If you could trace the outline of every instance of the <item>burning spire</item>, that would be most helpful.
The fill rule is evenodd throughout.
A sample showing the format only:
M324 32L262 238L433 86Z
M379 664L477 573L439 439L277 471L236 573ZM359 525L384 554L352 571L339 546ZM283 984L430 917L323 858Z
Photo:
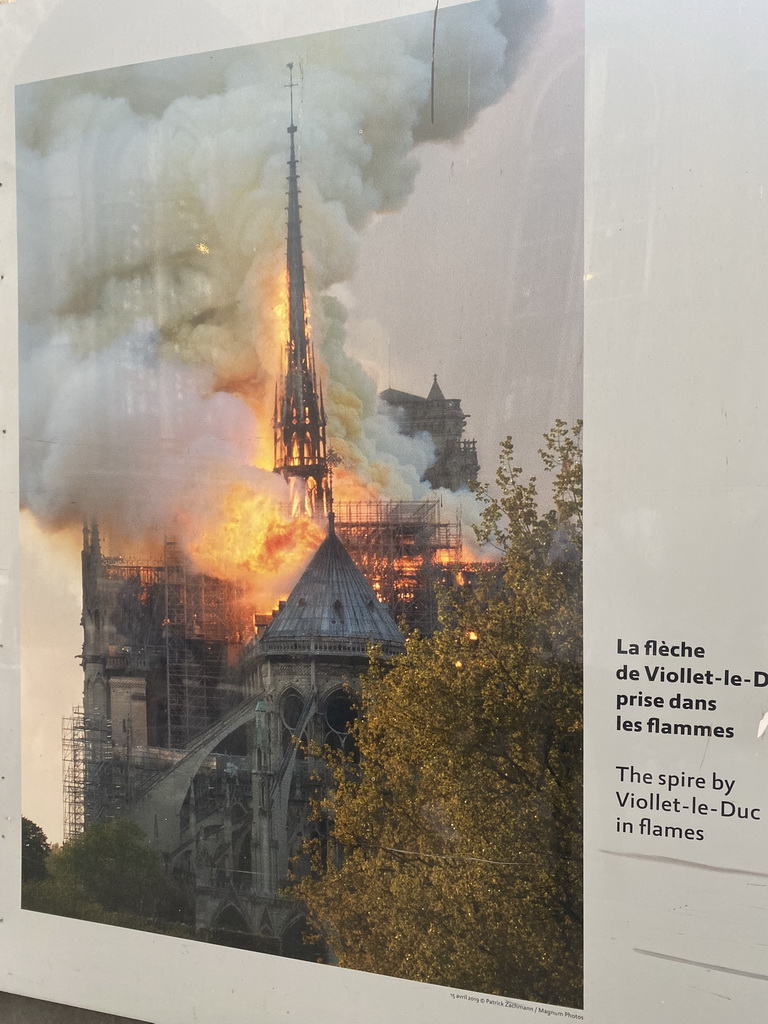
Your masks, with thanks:
M314 517L324 516L330 509L330 487L326 454L326 419L314 364L314 355L308 327L301 232L297 163L295 152L295 134L297 130L293 116L293 89L292 64L287 64L290 71L291 121L287 130L290 137L287 234L288 334L284 363L286 372L281 387L276 388L274 423L274 471L282 474L291 488L294 511Z

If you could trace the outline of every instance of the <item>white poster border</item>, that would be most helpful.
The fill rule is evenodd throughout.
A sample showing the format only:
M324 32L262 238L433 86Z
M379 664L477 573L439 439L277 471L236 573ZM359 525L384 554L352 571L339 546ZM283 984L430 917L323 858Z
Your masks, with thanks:
M20 745L17 512L18 508L17 310L15 261L14 86L80 72L342 27L425 10L424 0L334 0L333 4L299 0L289 5L254 5L243 0L188 5L180 0L134 0L129 4L105 3L101 0L19 0L0 5L0 49L2 56L0 143L0 230L4 243L0 307L3 432L2 464L3 488L3 644L0 656L3 701L0 790L4 827L0 842L0 959L3 965L0 985L8 991L165 1024L186 1024L193 1020L235 1024L295 1019L383 1023L403 1019L452 1021L485 1020L490 1009L481 995L261 955L20 910ZM513 999L503 1000L505 1020L527 1020L536 1007ZM453 6L456 0L442 0L441 7Z

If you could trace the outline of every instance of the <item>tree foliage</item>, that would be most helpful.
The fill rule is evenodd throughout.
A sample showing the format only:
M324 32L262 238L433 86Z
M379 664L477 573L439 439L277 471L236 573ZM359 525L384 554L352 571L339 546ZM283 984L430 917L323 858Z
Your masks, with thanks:
M51 848L47 838L41 827L25 817L22 817L22 856L21 860L22 882L43 880L47 875L46 861L50 853Z
M125 819L115 819L106 823L93 825L68 841L49 858L50 877L24 885L22 903L28 909L129 927L169 931L168 922L183 922L189 911L189 900L181 885L166 872L162 859L151 847L140 827Z
M581 709L582 705L581 604L581 478L580 423L571 429L558 420L540 454L552 480L552 506L542 511L535 480L523 481L510 440L503 442L496 496L486 486L477 488L485 509L478 535L501 548L501 561L492 568L479 568L442 597L441 630L428 639L409 638L406 653L388 671L375 663L363 682L361 715L353 727L360 757L335 760L333 784L321 810L328 818L329 847L316 850L316 874L296 887L342 966L516 997L579 1006L581 997Z

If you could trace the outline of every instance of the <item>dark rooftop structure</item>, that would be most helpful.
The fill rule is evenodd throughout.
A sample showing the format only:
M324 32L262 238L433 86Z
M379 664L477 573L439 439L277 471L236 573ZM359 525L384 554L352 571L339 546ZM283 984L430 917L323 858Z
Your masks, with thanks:
M427 433L435 445L435 459L423 477L434 488L457 490L465 487L478 476L479 470L475 440L464 439L463 435L468 415L462 411L460 398L445 398L435 375L427 398L389 388L381 393L382 400L398 411L401 429L411 437L419 433Z
M364 654L370 644L379 647L385 656L403 651L403 637L387 608L379 600L370 584L355 564L331 525L328 535L316 552L288 598L258 639L259 653L274 653L299 647L303 650L330 654Z

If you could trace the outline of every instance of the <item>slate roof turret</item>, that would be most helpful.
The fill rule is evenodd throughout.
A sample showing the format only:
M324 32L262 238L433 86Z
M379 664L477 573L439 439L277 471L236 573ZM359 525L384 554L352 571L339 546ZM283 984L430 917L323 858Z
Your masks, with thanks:
M433 383L427 398L428 401L445 401L444 395L437 381L437 374L433 374Z
M364 656L370 644L377 646L385 657L400 653L405 649L403 637L386 607L379 602L373 589L354 563L331 525L328 535L318 549L288 598L259 638L257 649L259 653L309 653Z

